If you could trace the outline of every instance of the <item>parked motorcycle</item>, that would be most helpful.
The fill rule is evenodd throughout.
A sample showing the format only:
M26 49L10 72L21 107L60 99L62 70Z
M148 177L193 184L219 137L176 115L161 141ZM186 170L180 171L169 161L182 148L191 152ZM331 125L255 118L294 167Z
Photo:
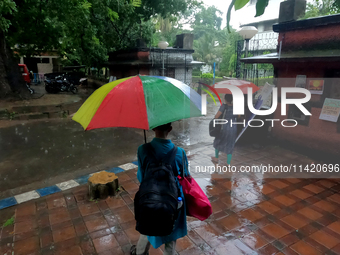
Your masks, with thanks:
M75 95L78 91L77 87L67 79L67 78L64 74L62 75L57 76L53 79L45 77L45 90L49 93L67 92L71 92Z

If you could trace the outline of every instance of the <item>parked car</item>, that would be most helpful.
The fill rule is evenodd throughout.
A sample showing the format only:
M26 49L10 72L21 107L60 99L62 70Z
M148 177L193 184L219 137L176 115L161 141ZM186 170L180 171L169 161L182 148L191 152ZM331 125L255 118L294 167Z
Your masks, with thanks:
M27 89L30 91L30 94L34 94L34 90L30 87L31 81L30 74L26 65L24 64L18 64L20 69L20 73L21 72L24 79L25 80Z
M30 86L31 81L30 76L30 74L26 65L24 64L18 64L23 77L26 83L28 83Z

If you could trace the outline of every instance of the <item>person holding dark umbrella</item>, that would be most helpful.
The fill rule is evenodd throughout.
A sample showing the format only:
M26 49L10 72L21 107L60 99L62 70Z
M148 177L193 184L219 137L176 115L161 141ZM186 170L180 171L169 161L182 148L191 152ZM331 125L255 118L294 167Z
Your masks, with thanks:
M237 120L237 116L233 115L233 98L231 94L226 94L224 98L225 102L219 109L215 116L215 119L219 119L222 114L222 119L228 120L227 124L223 124L220 131L219 135L214 138L213 146L215 149L215 159L213 156L213 160L216 164L218 161L220 151L227 155L226 163L230 166L233 151L237 135L237 125L231 125L231 120L234 124Z

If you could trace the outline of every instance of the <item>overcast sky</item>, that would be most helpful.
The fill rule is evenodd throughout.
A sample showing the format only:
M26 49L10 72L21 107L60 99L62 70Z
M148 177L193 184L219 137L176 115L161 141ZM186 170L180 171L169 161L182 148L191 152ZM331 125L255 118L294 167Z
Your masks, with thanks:
M235 11L233 7L231 14L231 19L230 23L233 28L238 29L241 24L246 24L255 21L254 18L256 10L255 9L255 5L251 6L246 5L242 10ZM202 0L206 7L210 6L214 6L218 9L224 13L220 17L223 19L221 28L224 28L226 25L226 14L231 0ZM274 4L274 9L273 7L270 11L266 11L264 15L260 19L267 19L278 18L278 11L274 11L279 8L277 6L282 0L270 0L269 5L266 10L270 9ZM190 26L184 25L183 27L190 30Z
M218 9L224 13L221 16L223 19L221 28L224 28L226 25L226 14L231 0L202 0L202 1L206 7L210 6L214 6ZM231 24L234 28L238 28L241 21L241 19L239 15L235 15L235 11L233 9L232 12ZM190 30L190 26L184 25L184 28Z
M222 28L226 26L226 15L229 5L231 2L231 0L203 0L204 4L207 6L214 6L216 7L223 12L222 18L223 18ZM235 13L234 9L232 12L232 17L231 22L232 26L236 28L238 26L238 22L237 17L233 17Z
M270 0L268 5L263 15L259 17L255 18L256 11L255 4L251 5L248 4L240 10L235 11L233 7L231 14L231 19L230 23L233 28L238 29L241 24L248 24L257 21L264 20L277 19L279 15L279 9L280 3L284 0ZM213 6L213 5L223 12L222 18L223 18L222 28L226 26L226 14L231 0L202 0L206 6Z
M230 22L233 28L238 29L240 24L246 24L257 21L274 19L278 18L279 14L279 9L280 3L284 0L270 0L264 14L260 17L254 18L256 12L255 5L251 6L247 5L240 10L236 11L232 8L231 18ZM214 6L223 12L222 18L223 18L222 28L226 26L226 14L231 0L202 0L206 6ZM307 0L307 2L312 2L312 0Z

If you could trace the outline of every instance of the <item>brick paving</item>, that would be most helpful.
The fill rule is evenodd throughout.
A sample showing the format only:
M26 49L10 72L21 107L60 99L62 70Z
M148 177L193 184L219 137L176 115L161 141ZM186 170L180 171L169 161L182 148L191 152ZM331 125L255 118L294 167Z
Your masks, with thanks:
M265 254L309 255L318 254L340 254L340 179L330 179L267 178L257 175L234 175L230 177L215 174L202 178L196 174L197 180L211 201L214 214L204 222L188 217L188 235L177 241L176 249L179 255L222 254ZM89 201L87 197L87 185L81 186L14 206L0 211L1 222L15 215L15 224L0 229L0 254L30 255L37 254L85 255L89 254L110 255L129 254L130 247L137 242L139 234L135 229L133 210L133 199L139 185L135 168L118 174L122 190L118 196L99 201ZM257 162L281 162L294 159L308 163L312 160L286 150L271 147L260 151L245 148L236 149L233 164ZM212 149L207 146L190 151L190 161L199 164L211 164ZM159 249L150 249L150 255L162 254L163 246Z

